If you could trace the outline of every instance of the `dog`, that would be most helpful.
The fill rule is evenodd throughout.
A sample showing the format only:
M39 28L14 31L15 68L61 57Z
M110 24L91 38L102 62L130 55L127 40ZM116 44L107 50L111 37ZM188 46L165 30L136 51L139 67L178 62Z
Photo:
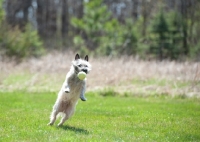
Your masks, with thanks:
M67 73L66 78L58 94L57 99L53 107L53 109L50 118L50 122L47 124L52 126L57 118L58 114L62 113L61 117L62 116L60 123L59 122L58 126L62 126L64 122L68 119L74 114L75 108L77 104L79 97L82 101L86 101L87 100L84 95L86 90L86 77L84 80L80 80L77 75L78 75L78 73L82 71L86 73L87 74L89 73L91 69L91 65L88 61L88 55L86 55L84 59L81 59L78 53L75 56L75 60L73 61L69 72Z

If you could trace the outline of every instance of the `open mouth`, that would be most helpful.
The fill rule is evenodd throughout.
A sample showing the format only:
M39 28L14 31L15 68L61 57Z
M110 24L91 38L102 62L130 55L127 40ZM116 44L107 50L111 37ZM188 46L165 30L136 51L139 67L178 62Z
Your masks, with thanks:
M87 70L85 69L81 70L87 74Z

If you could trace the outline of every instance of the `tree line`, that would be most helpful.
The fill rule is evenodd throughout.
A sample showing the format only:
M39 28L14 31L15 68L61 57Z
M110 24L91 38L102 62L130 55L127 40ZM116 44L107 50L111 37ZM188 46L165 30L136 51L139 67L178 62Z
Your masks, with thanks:
M64 49L69 48L73 50L81 52L81 54L91 54L99 56L119 56L123 54L131 56L137 56L144 59L157 59L161 60L165 59L176 60L184 60L186 59L199 60L200 54L200 1L198 0L112 0L19 0L15 1L11 0L3 0L1 6L1 27L0 40L1 44L0 47L6 54L10 55L15 54L19 56L28 56L32 53L42 53L41 46L45 46L46 49ZM19 39L19 33L23 35L21 40ZM14 39L10 41L9 37ZM27 45L26 40L30 42ZM11 42L17 42L17 47L16 44ZM19 53L23 50L23 54ZM30 46L21 48L23 47L20 46Z

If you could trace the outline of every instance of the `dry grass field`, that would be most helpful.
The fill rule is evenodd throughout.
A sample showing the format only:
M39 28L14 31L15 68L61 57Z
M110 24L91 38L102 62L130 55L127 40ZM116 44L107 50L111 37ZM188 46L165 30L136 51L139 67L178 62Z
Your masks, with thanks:
M108 57L106 58L95 58L93 57L89 59L92 65L92 70L88 77L88 90L92 91L95 90L107 89L111 89L121 94L128 92L129 94L136 95L168 95L175 96L177 95L191 97L200 97L200 63L196 62L184 62L164 61L160 62L156 61L144 61L129 57L125 57L117 58L113 59ZM0 61L0 90L3 91L26 90L29 91L48 91L57 92L60 88L66 74L69 69L71 62L74 58L74 53L70 52L64 52L62 53L54 52L46 55L40 58L33 58L26 60L19 64L16 64L15 61Z

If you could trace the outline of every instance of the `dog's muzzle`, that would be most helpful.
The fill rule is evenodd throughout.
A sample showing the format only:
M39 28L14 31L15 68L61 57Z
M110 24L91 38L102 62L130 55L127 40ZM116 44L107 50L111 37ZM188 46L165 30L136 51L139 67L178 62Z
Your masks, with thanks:
M87 69L83 69L81 70L87 74L88 73Z

